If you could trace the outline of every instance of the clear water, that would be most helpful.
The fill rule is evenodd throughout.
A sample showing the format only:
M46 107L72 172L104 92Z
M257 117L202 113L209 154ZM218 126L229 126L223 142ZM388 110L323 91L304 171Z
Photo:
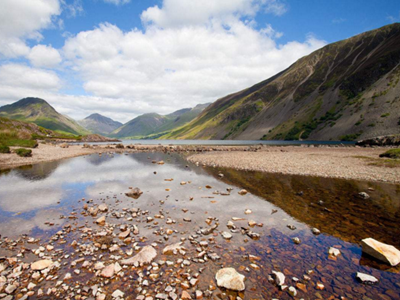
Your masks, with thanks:
M0 173L0 233L3 239L7 238L15 239L24 234L41 239L44 246L57 231L69 224L74 230L65 237L67 244L54 244L72 257L60 259L67 265L59 273L73 272L68 266L75 258L75 249L69 246L73 240L82 240L79 228L86 227L103 230L94 223L97 217L81 215L85 201L92 199L94 203L107 203L111 209L107 214L107 221L116 225L115 234L120 224L136 224L140 230L140 246L157 243L158 260L162 259L175 261L183 256L162 256L161 249L167 244L179 242L182 237L187 238L202 228L209 228L205 221L209 217L217 217L219 225L215 233L208 236L201 236L199 240L214 240L208 247L221 256L220 262L192 263L190 267L172 266L177 270L194 273L203 268L197 289L206 290L210 284L215 284L214 275L220 267L233 267L246 276L246 291L238 295L245 299L292 299L286 291L282 291L266 279L273 269L281 271L286 274L286 284L294 286L293 276L300 279L311 270L311 282L304 282L307 291L298 290L297 298L314 299L399 299L400 285L400 267L391 268L363 255L359 246L361 238L372 237L400 248L400 185L310 177L289 176L198 167L189 163L179 154L170 155L159 153L126 154L92 155L20 168ZM264 225L251 229L261 235L260 240L253 240L240 233L232 233L233 237L229 242L220 236L221 231L229 231L226 225L233 216L245 219L234 223L239 227L248 227L248 221L253 220ZM111 280L103 289L111 294L117 288L126 293L126 299L136 299L136 282L131 280ZM149 211L148 217L163 214L165 219L155 219L150 223L145 222L146 215L130 221L125 218L114 218L112 213L135 207ZM165 272L155 281L150 283L148 290L153 291L161 290L179 274ZM73 282L90 285L101 280L93 274L82 269L80 276L73 273ZM355 280L356 271L371 274L380 280L379 284L374 286L363 285ZM145 193L137 200L124 196L130 187L138 187ZM162 228L169 228L177 231L166 241L159 235L154 233ZM187 257L197 256L196 246L186 241ZM339 248L342 254L335 259L327 257L329 247ZM0 247L0 255L12 256L16 254L3 243ZM260 257L255 263L261 268L255 271L250 265L249 254ZM216 289L214 297L226 298L223 293L233 296L237 293ZM372 197L368 200L360 199L356 194L366 190ZM115 238L115 242L126 252L132 247ZM137 270L127 269L123 278L135 277ZM45 289L55 283L43 281L37 285ZM316 236L310 233L313 227L319 228L323 234ZM228 187L233 189L229 196L222 196L216 191L225 192ZM244 197L237 193L244 187L250 192ZM324 290L316 290L317 281L326 285ZM295 236L301 239L301 245L296 245L291 241ZM21 247L34 249L39 246L23 243ZM176 224L166 225L167 218L176 219ZM152 160L165 161L164 165L153 164ZM104 250L103 260L109 259L109 254ZM32 256L26 255L25 260L35 260ZM251 209L252 214L245 214L245 209ZM66 218L76 212L75 219ZM296 226L295 230L288 229L287 225ZM185 222L183 218L190 218L192 222ZM182 181L191 182L181 186ZM88 239L84 243L94 242ZM224 177L217 176L222 172Z

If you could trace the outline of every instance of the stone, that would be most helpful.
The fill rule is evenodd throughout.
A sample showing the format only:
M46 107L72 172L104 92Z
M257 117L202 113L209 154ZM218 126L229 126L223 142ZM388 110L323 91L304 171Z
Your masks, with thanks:
M301 240L297 237L293 238L292 241L296 244L300 244L301 242Z
M321 233L319 229L315 228L314 229L313 227L312 232L314 235L319 235Z
M121 264L126 265L128 265L141 266L145 264L149 264L154 260L157 255L157 251L151 246L145 246L140 252L133 257L121 261Z
M135 199L138 199L143 193L140 189L136 187L137 188L130 189L132 190L124 194L127 196Z
M52 260L40 260L31 264L31 269L36 271L40 271L45 269L49 267L53 263Z
M104 212L108 211L108 206L105 204L100 204L99 207L98 207L100 211Z
M289 294L294 297L297 295L297 290L292 286L290 286L288 290Z
M188 292L184 290L183 292L182 290L181 299L186 300L192 299L192 298Z
M366 274L358 272L357 271L356 278L361 282L367 284L374 284L378 283L378 279L373 276Z
M123 298L124 294L123 292L117 289L118 290L116 290L112 293L112 297L115 298Z
M239 273L233 268L224 268L219 270L216 274L215 279L216 277L217 284L219 287L223 287L230 290L237 291L244 291L245 289L245 283L244 285L245 276Z
M8 295L9 294L15 293L14 292L17 288L18 287L12 284L8 285L5 289L5 291Z
M396 248L394 246L382 243L372 238L368 238L361 241L362 251L363 252L384 263L394 266L398 265L400 262L400 251Z
M357 195L362 199L365 199L366 200L370 198L370 196L365 192L361 192Z
M329 255L336 257L340 255L341 253L339 249L332 247L330 247L329 252L328 250Z
M100 275L103 277L108 278L109 278L113 277L115 270L115 268L114 264L111 264L109 265L104 268L103 269Z
M277 285L280 286L284 285L285 279L285 275L281 272L276 271L272 271L272 277Z
M163 254L169 255L172 254L176 254L180 251L184 249L182 246L182 242L180 242L178 243L166 246L163 250Z
M100 225L104 225L106 221L106 217L104 216L102 216L96 220L96 223Z
M124 231L119 234L119 238L122 239L123 239L127 238L130 234L131 230L130 232L130 229L128 229Z
M228 232L225 231L221 233L221 234L223 238L228 240L232 238L232 235Z
M248 193L247 190L243 189L239 191L238 194L241 195L246 195Z

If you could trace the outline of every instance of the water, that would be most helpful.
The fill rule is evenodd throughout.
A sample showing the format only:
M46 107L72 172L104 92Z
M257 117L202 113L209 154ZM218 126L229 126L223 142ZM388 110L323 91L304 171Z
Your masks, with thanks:
M157 243L158 260L169 260L175 263L170 267L162 266L159 271L151 271L161 276L146 287L150 294L164 290L167 285L186 280L183 272L194 274L203 268L196 289L204 291L215 284L214 275L222 267L233 267L246 276L246 291L238 294L244 299L292 299L286 291L282 291L266 279L273 269L286 274L286 284L295 286L294 276L305 284L306 291L299 289L297 298L312 299L340 299L399 299L400 285L400 267L391 268L363 255L359 246L361 238L372 237L400 248L400 185L297 176L291 176L199 167L188 163L180 154L137 153L133 154L92 155L20 168L1 173L0 180L0 233L3 238L18 239L22 234L41 239L39 244L28 244L24 238L15 247L6 242L1 243L0 255L13 256L22 249L37 249L39 245L47 245L56 232L70 225L71 230L52 244L70 257L56 255L65 264L57 274L62 279L67 271L73 274L72 282L78 282L82 287L106 282L92 271L78 267L70 267L71 262L79 258L75 248L69 246L74 239L83 245L93 245L97 238L90 236L82 237L82 230L86 227L101 232L104 228L93 223L98 217L85 216L83 204L108 203L107 221L118 236L120 224L137 225L141 233L133 238L141 246ZM208 251L213 251L221 257L220 261L192 262L190 266L182 266L176 262L181 258L196 258L198 245L185 241L186 255L162 255L162 248L195 234L200 229L209 227L206 218L217 218L219 225L214 234L196 237L196 241L207 240L209 244ZM126 299L136 299L139 282L128 278L137 278L138 269L127 268L120 279L112 280L105 284L104 291L110 294L118 288L125 293ZM226 225L233 216L245 219L234 222L238 228L248 226L248 220L254 220L263 227L255 226L251 230L262 235L258 241L239 233L233 233L230 241L222 239L220 232L229 231ZM107 263L116 261L112 254L127 258L133 242L125 243L115 236L114 240L123 252L111 253L104 249L83 257L89 261L93 258ZM378 285L368 286L355 281L356 272L371 274L380 280ZM129 221L124 213L129 208L138 208L148 212ZM139 187L144 194L137 200L124 196L130 187ZM336 258L327 257L330 246L340 249L341 255ZM223 293L233 296L237 294L216 288L214 297L226 298ZM55 285L50 281L43 281L37 285L45 290ZM39 258L27 251L23 260L29 262ZM364 200L357 196L360 191L367 191L372 198ZM252 268L249 253L260 258L254 262L258 269ZM323 234L316 236L310 233L313 227L319 228ZM177 230L165 241L166 229ZM244 187L250 192L243 197L237 193ZM301 245L296 245L291 241L295 236L301 239ZM324 283L325 290L316 290L316 283ZM227 188L234 188L228 197L218 192L226 192ZM166 224L167 217L176 220L176 224ZM152 160L165 161L164 165L153 164ZM302 280L306 273L312 278L309 282ZM155 218L152 222L145 222L148 216ZM61 293L56 298L65 298L66 292ZM72 272L77 268L82 271L79 275ZM295 230L288 229L287 225L296 226ZM245 214L245 209L250 209L253 213ZM177 294L182 293L178 283ZM160 220L157 215L165 216Z
M354 145L356 142L342 141L294 141L272 140L152 140L121 140L121 143L125 145L135 144L150 145L214 145L235 145L233 146L242 145L274 145L278 146L293 145ZM90 144L109 144L109 142L105 143L87 143Z

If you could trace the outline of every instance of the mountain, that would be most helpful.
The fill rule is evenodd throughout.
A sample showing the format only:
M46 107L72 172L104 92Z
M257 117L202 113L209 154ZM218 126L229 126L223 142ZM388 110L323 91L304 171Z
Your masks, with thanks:
M288 68L272 77L249 88L222 98L213 103L191 122L161 137L161 138L194 139L274 139L343 140L351 140L400 133L400 24L396 23L371 31L360 34L351 38L328 45L300 59Z
M49 104L44 99L29 97L20 100L12 104L0 107L0 117L1 117L34 123L42 127L52 130L64 133L79 134L86 134L88 132L73 120L59 113Z
M92 114L84 119L79 121L79 124L85 128L93 133L104 135L107 135L123 125L122 123L115 121L110 118L101 115L97 113L93 114Z
M139 116L128 122L113 132L111 136L122 138L156 138L161 135L165 134L191 121L199 115L209 104L200 104L193 108L187 108L179 110L167 115L161 115L154 113L150 113Z

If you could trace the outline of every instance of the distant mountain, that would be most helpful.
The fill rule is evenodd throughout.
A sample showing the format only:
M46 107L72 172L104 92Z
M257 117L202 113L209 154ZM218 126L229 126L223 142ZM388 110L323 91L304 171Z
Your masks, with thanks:
M79 124L85 128L93 133L104 135L107 135L123 125L122 123L115 121L110 118L101 115L97 113L93 114L92 114L84 119L79 121Z
M120 138L157 138L157 137L186 124L198 116L209 104L200 104L193 108L188 108L179 110L167 115L161 115L154 113L150 113L139 116L128 122L114 131L111 135L112 136Z
M328 45L302 58L285 70L270 78L249 88L222 98L213 103L196 118L186 125L163 136L161 138L194 139L279 139L294 140L298 139L319 140L351 140L400 133L400 24L396 23Z
M83 128L75 121L59 113L48 103L44 99L29 97L20 100L12 104L0 107L0 116L12 119L34 123L42 127L55 131L79 135L80 134L86 134L89 132Z

